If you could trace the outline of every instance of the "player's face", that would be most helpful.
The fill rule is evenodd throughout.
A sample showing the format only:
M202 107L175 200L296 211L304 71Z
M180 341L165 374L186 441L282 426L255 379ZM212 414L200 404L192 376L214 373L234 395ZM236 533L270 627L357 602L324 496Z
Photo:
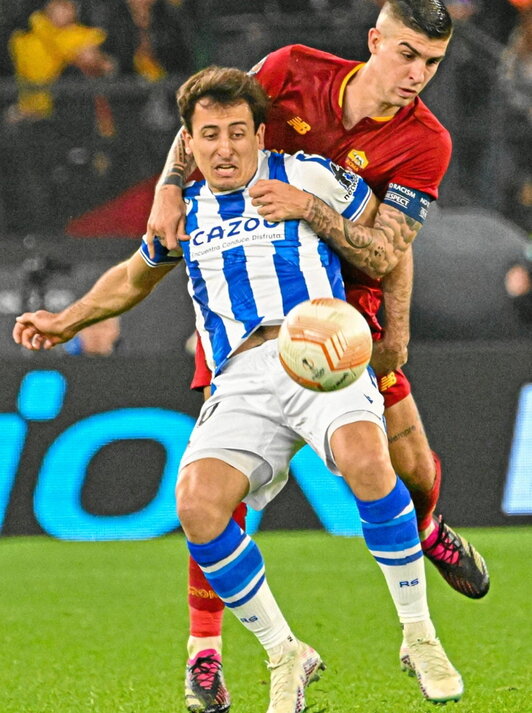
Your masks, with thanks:
M407 27L391 18L386 18L379 28L371 29L369 37L369 44L372 55L372 62L377 82L378 99L381 103L399 107L408 105L425 87L434 76L445 54L450 39L432 39Z
M245 186L251 179L257 170L258 157L257 150L263 147L264 124L255 131L252 113L247 102L242 101L232 105L224 106L215 103L208 99L203 99L196 104L191 121L192 134L184 133L187 150L193 154L195 160L211 189L216 192L232 190Z

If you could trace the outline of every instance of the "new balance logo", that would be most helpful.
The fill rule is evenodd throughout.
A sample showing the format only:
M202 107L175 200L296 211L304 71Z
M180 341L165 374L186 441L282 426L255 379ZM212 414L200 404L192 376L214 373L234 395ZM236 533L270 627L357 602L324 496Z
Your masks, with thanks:
M390 388L397 383L397 377L394 372L390 372L390 373L384 376L380 377L379 382L379 389L381 392L386 390Z
M300 117L296 116L286 122L300 134L303 135L307 133L307 132L311 130L311 126Z

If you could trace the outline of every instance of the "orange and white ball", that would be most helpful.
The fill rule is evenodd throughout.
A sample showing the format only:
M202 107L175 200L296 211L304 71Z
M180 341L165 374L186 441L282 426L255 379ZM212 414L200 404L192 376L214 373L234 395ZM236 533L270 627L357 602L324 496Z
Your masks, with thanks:
M352 306L342 300L334 298L319 298L300 303L289 312L281 326L278 338L279 357L282 365L291 378L304 387L316 391L335 391L346 387L356 381L365 370L370 360L372 351L372 339L369 327L363 316Z

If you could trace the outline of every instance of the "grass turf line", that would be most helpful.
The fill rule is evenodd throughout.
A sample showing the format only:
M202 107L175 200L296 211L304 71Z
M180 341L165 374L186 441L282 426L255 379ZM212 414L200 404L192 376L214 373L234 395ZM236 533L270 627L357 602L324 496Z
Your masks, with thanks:
M143 542L66 543L44 538L7 538L0 540L0 713L178 713L183 710L183 675L188 624L186 601L186 552L184 540L180 535ZM414 680L399 672L398 652L401 636L382 575L360 539L333 538L319 531L260 534L255 537L265 556L269 581L295 633L320 651L328 667L321 681L311 686L307 698L310 713L413 713L435 709L423 700ZM439 634L451 659L464 676L466 691L456 713L532 713L532 674L529 553L532 549L532 528L463 530L485 556L490 568L493 588L485 599L475 602L453 592L432 567L427 563L430 608ZM264 664L265 655L256 640L228 613L225 620L224 658L226 678L233 697L232 713L264 713L268 704L268 673Z

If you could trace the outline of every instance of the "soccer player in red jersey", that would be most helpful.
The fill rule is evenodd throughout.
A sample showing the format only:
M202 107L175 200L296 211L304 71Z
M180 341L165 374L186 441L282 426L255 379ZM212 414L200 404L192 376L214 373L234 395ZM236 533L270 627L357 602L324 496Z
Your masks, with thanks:
M252 69L272 99L265 139L266 148L293 152L301 149L329 157L339 164L362 175L382 201L373 228L346 225L342 218L314 203L306 217L320 235L330 240L341 255L358 256L359 270L345 264L343 270L348 300L365 314L375 338L372 362L385 402L390 454L395 469L408 487L415 505L423 550L453 588L469 597L480 598L488 592L489 578L484 561L474 548L434 514L440 487L441 468L438 456L431 451L409 384L400 367L407 361L413 262L410 244L423 224L430 202L436 198L451 156L451 141L448 133L418 96L434 75L445 54L452 31L451 21L442 0L387 0L367 39L371 55L367 63L350 61L297 44L275 51ZM229 709L209 706L209 688L224 686L220 666L222 604L214 598L197 567L191 561L189 599L191 619L187 689L190 710L220 713ZM180 189L191 168L179 135L173 145L158 187L148 225L147 240L162 236L171 250L184 235ZM258 182L252 193L261 214L271 220L282 220L285 189L276 182ZM193 387L208 386L210 375L199 353ZM397 263L388 260L386 245L404 245L403 258ZM206 684L202 688L190 674L195 664ZM386 324L382 328L376 314L383 304ZM408 652L402 648L402 661L408 661ZM215 659L203 654L216 651Z

